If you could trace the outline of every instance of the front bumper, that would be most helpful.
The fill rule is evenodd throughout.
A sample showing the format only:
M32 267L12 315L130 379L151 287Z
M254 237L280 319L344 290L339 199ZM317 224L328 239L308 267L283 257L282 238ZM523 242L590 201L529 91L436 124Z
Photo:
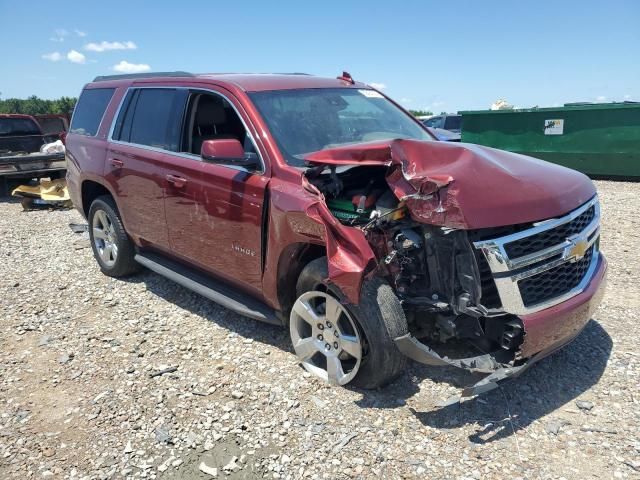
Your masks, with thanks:
M558 350L573 340L584 329L601 300L605 290L607 271L607 262L603 255L599 254L595 270L584 290L579 294L563 302L546 309L520 317L524 326L525 337L516 359L525 361L517 366L505 366L497 363L491 354L487 354L467 359L450 359L439 355L410 334L395 338L396 345L401 352L416 361L430 365L453 366L476 372L490 373L475 384L464 389L461 395L450 400L447 404L457 402L460 398L474 396L496 388L500 381L520 375L538 361Z

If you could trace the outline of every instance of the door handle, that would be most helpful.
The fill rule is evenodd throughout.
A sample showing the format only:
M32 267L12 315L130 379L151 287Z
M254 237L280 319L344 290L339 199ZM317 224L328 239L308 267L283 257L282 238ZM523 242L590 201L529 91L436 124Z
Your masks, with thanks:
M122 160L116 159L110 159L110 161L111 165L115 168L121 168L124 166L124 162Z
M171 184L177 188L181 188L185 186L187 184L187 180L185 178L169 174L164 178Z

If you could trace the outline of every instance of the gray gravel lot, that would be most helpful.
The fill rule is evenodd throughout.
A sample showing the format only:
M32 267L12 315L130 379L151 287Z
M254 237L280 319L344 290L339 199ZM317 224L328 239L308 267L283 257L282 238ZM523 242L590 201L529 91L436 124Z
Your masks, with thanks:
M452 369L437 369L415 364L395 384L376 392L329 387L310 377L297 365L285 330L240 317L148 271L122 281L103 276L94 262L88 240L70 230L68 223L83 221L76 211L24 211L14 200L0 199L0 478L214 478L301 478L532 478L569 479L640 477L640 274L640 184L597 181L604 215L601 246L610 263L608 290L603 303L584 332L572 344L498 390L459 405L443 408L437 405L474 379L471 375ZM170 366L176 370L152 377Z

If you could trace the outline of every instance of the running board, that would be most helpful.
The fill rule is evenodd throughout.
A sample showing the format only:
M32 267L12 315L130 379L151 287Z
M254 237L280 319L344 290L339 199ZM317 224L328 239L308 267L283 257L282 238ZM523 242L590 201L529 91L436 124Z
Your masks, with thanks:
M241 315L275 325L282 326L282 322L277 317L274 310L263 303L247 295L237 291L225 284L179 263L154 253L144 252L135 255L135 260L143 266L220 305Z

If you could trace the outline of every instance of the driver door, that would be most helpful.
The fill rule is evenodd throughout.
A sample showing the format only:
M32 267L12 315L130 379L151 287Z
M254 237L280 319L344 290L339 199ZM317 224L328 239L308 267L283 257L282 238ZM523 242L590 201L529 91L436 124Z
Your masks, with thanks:
M165 210L171 250L178 257L261 297L262 289L262 225L265 194L268 178L260 171L250 171L244 168L204 161L200 155L200 148L203 141L219 138L235 138L244 143L246 149L254 149L253 142L239 113L239 105L214 92L194 90L190 92L187 110L183 124L183 134L181 152L175 155L166 171Z

